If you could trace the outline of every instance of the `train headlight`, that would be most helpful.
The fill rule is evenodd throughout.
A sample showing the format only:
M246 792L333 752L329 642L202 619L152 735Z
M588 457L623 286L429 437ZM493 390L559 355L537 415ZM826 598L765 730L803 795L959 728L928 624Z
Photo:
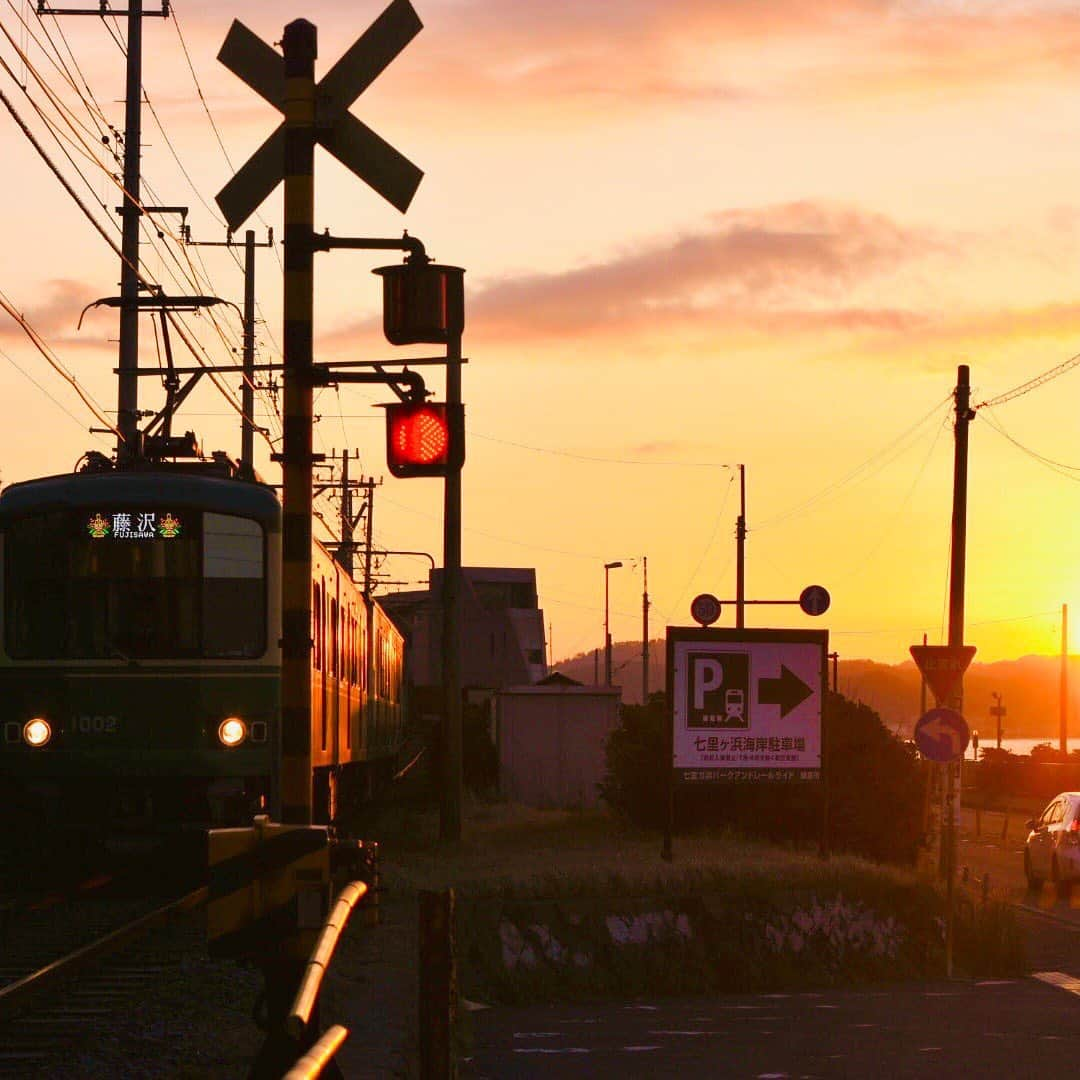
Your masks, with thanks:
M52 728L46 719L37 717L30 720L23 726L22 735L24 740L29 746L37 748L45 746L50 740L52 736Z
M230 717L221 722L218 729L218 739L226 747L234 747L239 745L246 739L248 732L247 725L240 717Z

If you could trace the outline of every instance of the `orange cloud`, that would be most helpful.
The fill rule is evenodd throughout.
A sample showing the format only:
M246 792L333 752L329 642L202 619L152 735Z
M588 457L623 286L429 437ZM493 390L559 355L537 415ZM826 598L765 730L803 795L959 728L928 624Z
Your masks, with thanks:
M33 328L50 344L54 345L61 341L75 345L100 343L87 340L91 335L84 334L82 338L75 332L80 311L100 295L91 291L92 287L84 283L66 279L54 279L47 284L45 296L20 312ZM0 322L0 337L9 340L25 340L25 332L15 320L5 316ZM92 319L92 313L87 312L87 321ZM89 324L84 320L84 330ZM115 313L110 316L115 321Z
M463 112L493 124L602 122L640 116L640 109L715 100L785 99L797 85L800 96L825 97L997 86L1004 80L1071 74L1080 55L1080 14L1050 2L971 10L968 5L906 0L762 0L750 3L745 0L630 0L617 4L556 0L542 5L491 0L473 1L420 12L429 29L397 63L411 68L407 77L394 79L395 100L423 98L425 111Z
M868 279L886 277L922 257L951 249L951 241L935 231L905 227L883 215L834 204L801 202L771 207L728 211L713 215L704 230L657 240L603 262L561 272L507 277L470 291L466 300L469 342L528 344L557 344L617 336L626 348L650 348L675 332L713 334L720 329L752 338L761 335L873 332L889 335L906 334L924 318L918 312L854 303L854 294ZM378 323L370 319L334 330L320 338L320 348L342 347L375 330Z
M470 331L484 337L563 337L613 328L621 331L678 320L726 320L749 311L752 318L782 310L793 302L809 308L808 300L827 301L847 294L869 275L889 273L905 263L946 246L944 239L927 231L906 228L881 215L838 206L803 202L757 210L736 210L715 215L708 230L659 242L604 263L550 275L532 275L496 282L470 297ZM895 312L867 311L845 307L844 321L894 326L904 317ZM825 311L822 319L837 314Z

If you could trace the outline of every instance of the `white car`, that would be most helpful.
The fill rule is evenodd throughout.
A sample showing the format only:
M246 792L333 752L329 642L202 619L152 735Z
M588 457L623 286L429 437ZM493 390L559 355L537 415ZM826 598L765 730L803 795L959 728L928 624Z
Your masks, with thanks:
M1080 880L1080 792L1064 792L1055 797L1038 818L1026 822L1029 831L1025 844L1024 869L1029 887L1034 890L1047 880L1052 881L1060 894L1067 894L1073 881Z

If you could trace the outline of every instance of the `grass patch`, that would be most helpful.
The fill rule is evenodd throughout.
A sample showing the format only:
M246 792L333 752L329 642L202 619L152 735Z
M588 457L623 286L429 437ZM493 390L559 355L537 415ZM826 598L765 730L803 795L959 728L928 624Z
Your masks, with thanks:
M844 855L822 860L816 855L749 840L730 830L718 829L675 837L675 861L660 860L660 834L632 826L604 812L537 811L508 804L468 804L463 840L452 847L437 844L437 813L413 808L385 823L378 837L383 845L383 882L391 896L410 897L418 890L454 887L457 897L457 944L462 994L476 1000L518 1003L633 995L804 989L900 978L939 977L944 971L944 903L936 884L911 872ZM1014 974L1023 968L1022 937L1008 909L994 901L958 906L955 967L976 974Z

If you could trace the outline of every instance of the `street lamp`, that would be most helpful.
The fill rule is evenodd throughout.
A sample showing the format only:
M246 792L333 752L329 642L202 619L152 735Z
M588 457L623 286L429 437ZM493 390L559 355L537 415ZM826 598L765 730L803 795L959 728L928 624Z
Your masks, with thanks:
M612 644L609 626L609 570L624 566L620 560L604 564L605 576L605 598L604 617L605 639L605 685L609 687L612 685Z

